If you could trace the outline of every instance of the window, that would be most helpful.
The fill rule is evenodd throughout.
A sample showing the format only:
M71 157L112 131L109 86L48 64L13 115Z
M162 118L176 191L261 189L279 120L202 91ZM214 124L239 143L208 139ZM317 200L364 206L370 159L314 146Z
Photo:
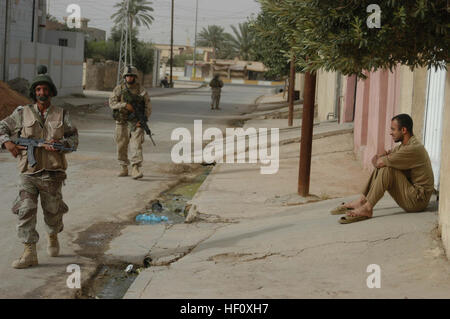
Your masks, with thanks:
M67 47L68 45L68 39L64 39L60 38L59 41L59 46L62 46Z

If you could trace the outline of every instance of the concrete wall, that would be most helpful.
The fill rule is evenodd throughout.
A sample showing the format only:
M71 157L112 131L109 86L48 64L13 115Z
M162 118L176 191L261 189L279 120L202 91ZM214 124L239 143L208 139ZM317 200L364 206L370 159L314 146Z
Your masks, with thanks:
M336 72L326 72L322 70L317 71L316 84L316 107L318 111L318 121L325 121L334 119L334 117L328 117L329 113L335 114L336 91L337 77Z
M303 73L296 73L295 80L295 91L299 91L300 93L300 99L303 99L304 97L304 84L305 74Z
M354 142L355 152L362 161L363 165L366 169L371 169L371 158L376 154L382 153L384 150L392 148L393 144L390 135L390 123L393 116L398 113L398 109L400 92L400 74L396 69L393 73L387 71L382 70L368 74L366 80L359 79L357 85L356 102L355 109Z
M439 227L441 231L442 239L448 258L450 258L450 159L450 125L447 124L450 123L450 72L447 72L446 78L445 97L444 103L445 103L443 118L443 123L447 123L443 128L441 163L440 190L439 213Z
M343 96L341 100L341 106L340 123L346 123L354 121L354 110L356 95L356 90L357 78L355 75L348 77L344 77L343 81L342 94Z
M423 143L423 138L425 118L425 107L427 95L427 68L421 68L415 70L413 74L413 90L411 112L411 116L413 120L414 125L413 129L414 133L419 140Z
M399 66L397 69L400 79L400 90L398 104L398 109L399 113L403 113L412 114L412 103L414 88L414 73L406 66Z
M27 41L31 42L31 35L33 27L32 23L33 21L33 0L16 0L14 1L10 1L10 32L11 39L18 41L20 40ZM6 1L4 0L2 2L5 7Z
M58 90L58 95L67 95L77 93L82 93L83 59L83 48L71 48L55 46L34 42L35 43L20 41L11 41L9 44L8 74L7 78L10 80L21 76L31 82L36 75L36 70L38 65L43 64L48 67L48 72L52 78Z
M38 36L38 9L40 5L45 5L44 1L36 1L34 25L33 24L33 0L1 0L0 5L0 78L6 81L7 79L3 79L3 69L4 59L6 59L6 64L8 59L8 52L6 52L6 58L4 52L5 42L16 41L32 42L32 34L34 30L33 40L37 40ZM6 35L5 31L5 25L7 20L8 22L8 31ZM8 17L6 17L6 11L7 3L9 3Z
M36 7L34 11L34 26L33 23L33 0L3 0L0 3L0 76L5 81L11 80L18 77L22 77L31 82L36 75L36 69L38 64L43 64L48 67L48 71L54 82L58 90L59 95L66 95L76 93L82 93L82 64L84 56L84 39L82 34L69 32L74 39L74 48L54 46L39 42L45 42L46 33L43 28L38 28L39 24L45 23L45 17L46 1L42 0L35 1ZM8 17L5 16L7 1L9 2L10 6ZM9 26L7 34L5 34L5 28L6 18L8 18ZM6 51L4 49L5 38L7 43ZM32 40L32 31L34 30L33 43Z
M67 47L80 49L84 53L84 44L85 34L80 32L63 31L53 30L45 30L43 33L43 38L41 42L47 44L53 45L55 46L59 46L59 39L67 39L68 43Z
M115 88L117 80L118 62L108 60L104 62L98 62L94 63L93 59L87 59L85 66L85 90L111 91ZM142 72L138 71L138 81L146 88L152 87L152 74L148 74L144 75Z

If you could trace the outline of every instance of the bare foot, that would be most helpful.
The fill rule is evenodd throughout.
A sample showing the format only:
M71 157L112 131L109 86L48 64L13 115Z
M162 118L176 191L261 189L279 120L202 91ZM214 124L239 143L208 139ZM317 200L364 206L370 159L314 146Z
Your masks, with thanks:
M373 208L369 202L366 202L365 204L360 207L353 210L347 212L347 216L355 217L358 216L363 216L372 217L373 213Z
M358 199L354 201L352 201L348 203L344 204L344 207L351 209L356 209L364 205L367 201L364 195Z

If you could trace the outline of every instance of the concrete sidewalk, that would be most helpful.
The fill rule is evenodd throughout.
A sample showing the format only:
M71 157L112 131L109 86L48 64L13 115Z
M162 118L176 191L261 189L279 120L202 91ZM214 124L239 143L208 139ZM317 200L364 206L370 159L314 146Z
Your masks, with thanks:
M370 173L363 171L353 152L353 138L351 132L344 132L338 124L328 123L328 127L317 130L313 148L310 197L306 200L296 195L299 158L299 143L290 143L280 147L280 169L275 175L260 175L260 164L217 164L192 201L191 223L158 230L161 225L139 232L141 252L152 258L152 266L142 271L128 291L124 298L406 298L448 298L450 289L450 267L435 231L437 224L437 206L434 197L426 212L411 214L404 213L387 194L377 206L372 219L349 225L338 224L339 216L330 216L329 211L341 202L354 198ZM373 263L381 267L381 289L369 289L366 283L369 275L366 268ZM111 243L113 247L121 243Z

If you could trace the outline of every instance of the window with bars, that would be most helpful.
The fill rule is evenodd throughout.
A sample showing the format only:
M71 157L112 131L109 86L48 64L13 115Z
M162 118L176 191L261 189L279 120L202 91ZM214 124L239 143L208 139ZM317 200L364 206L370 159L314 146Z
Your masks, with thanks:
M66 39L60 38L59 41L59 46L67 47L68 45L68 39Z

